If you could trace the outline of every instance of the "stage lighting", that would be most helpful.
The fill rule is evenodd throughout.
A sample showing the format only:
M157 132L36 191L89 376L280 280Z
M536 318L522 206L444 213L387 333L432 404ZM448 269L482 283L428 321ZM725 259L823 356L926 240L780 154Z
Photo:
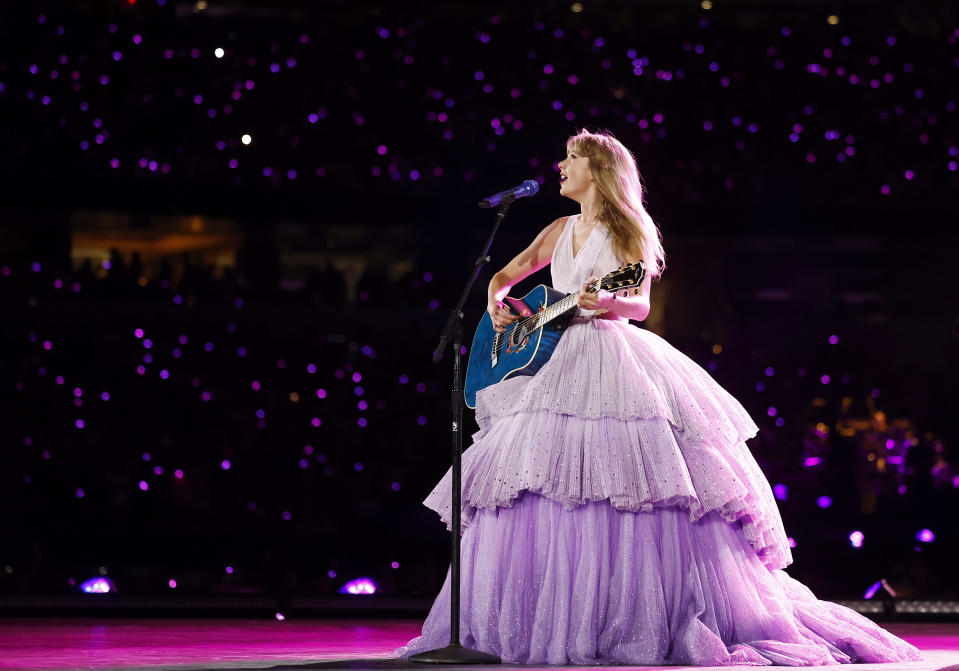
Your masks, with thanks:
M90 579L84 582L80 586L80 590L85 593L92 594L102 594L116 591L116 587L112 580L105 576L99 576Z
M348 582L338 590L340 594L363 595L373 595L377 590L375 583L369 577L361 577Z

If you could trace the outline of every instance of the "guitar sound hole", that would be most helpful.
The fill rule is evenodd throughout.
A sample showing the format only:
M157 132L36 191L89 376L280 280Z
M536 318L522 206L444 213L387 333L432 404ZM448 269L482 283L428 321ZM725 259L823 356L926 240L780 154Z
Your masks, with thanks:
M526 327L520 326L516 326L510 335L509 342L509 350L512 352L517 352L522 350L525 346L528 340L529 335L529 331Z

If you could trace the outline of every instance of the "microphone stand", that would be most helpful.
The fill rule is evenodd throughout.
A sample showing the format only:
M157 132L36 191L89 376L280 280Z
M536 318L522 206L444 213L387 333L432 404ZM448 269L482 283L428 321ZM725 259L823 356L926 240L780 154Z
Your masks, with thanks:
M445 664L498 664L502 662L498 656L465 647L460 643L460 587L461 507L462 487L461 483L462 423L464 400L462 371L463 307L483 266L490 261L488 253L499 227L515 197L511 195L505 195L499 207L496 220L482 253L476 260L472 274L464 288L458 302L451 312L433 355L434 364L441 359L448 343L452 340L453 352L452 415L452 477L451 530L452 534L450 580L450 642L448 646L410 656L410 662Z

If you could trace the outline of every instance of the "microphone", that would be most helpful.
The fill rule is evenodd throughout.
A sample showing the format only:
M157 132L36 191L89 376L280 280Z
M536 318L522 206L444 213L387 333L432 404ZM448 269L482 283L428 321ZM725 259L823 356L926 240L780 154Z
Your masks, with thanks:
M497 193L484 199L477 204L481 208L488 208L496 206L502 202L509 203L516 199L534 195L539 191L539 184L534 180L526 180L520 185L511 189Z

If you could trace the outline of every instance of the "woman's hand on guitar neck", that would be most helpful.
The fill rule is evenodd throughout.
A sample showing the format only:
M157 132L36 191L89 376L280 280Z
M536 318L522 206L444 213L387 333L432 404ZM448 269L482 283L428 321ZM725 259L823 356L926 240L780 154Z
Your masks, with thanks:
M505 331L508 326L520 318L520 315L511 313L508 306L501 302L489 302L487 310L490 315L494 330L501 333Z
M591 276L583 287L577 300L577 306L585 310L600 310L604 312L609 310L611 304L615 299L615 294L602 289L596 292L590 292L590 285L596 282L597 278Z
M591 277L584 286L578 298L577 305L584 310L595 310L594 315L610 312L622 317L633 320L642 321L646 319L649 313L650 306L648 297L649 285L649 277L644 280L644 293L638 288L632 296L626 291L619 293L603 290L593 293L588 292L588 287L596 281L596 277Z

